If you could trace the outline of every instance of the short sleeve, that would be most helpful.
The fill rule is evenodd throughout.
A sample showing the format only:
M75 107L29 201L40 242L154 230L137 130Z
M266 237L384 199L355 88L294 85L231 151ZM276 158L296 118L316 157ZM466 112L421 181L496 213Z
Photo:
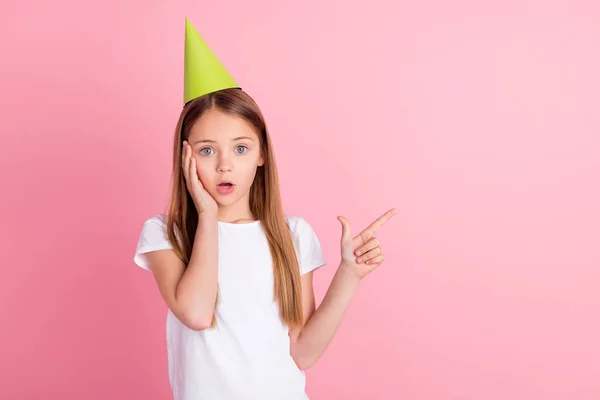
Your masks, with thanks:
M289 217L288 221L293 234L301 271L301 275L308 273L326 264L326 260L322 250L320 242L315 232L308 222L301 217Z
M157 250L172 249L172 246L168 238L166 230L166 216L161 214L148 219L143 225L138 241L134 259L135 264L147 270L150 270L146 257L146 253Z

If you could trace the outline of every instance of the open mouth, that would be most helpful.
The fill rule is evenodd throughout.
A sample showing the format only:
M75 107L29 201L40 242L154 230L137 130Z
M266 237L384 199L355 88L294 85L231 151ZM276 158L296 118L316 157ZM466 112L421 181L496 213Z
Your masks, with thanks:
M224 181L217 185L217 192L224 195L227 194L232 193L234 190L235 186L234 184L230 182Z

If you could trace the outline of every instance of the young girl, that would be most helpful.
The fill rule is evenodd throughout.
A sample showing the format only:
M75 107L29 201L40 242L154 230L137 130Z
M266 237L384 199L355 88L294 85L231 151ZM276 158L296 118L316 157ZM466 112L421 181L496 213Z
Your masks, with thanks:
M300 216L285 216L281 203L276 165L271 141L263 116L254 100L233 81L188 21L186 27L186 72L184 105L174 134L172 192L168 213L154 216L144 223L134 258L136 264L152 272L160 294L168 307L166 328L169 378L175 400L306 400L304 371L315 363L330 343L354 292L361 279L383 262L383 255L374 234L396 211L391 209L358 235L352 238L348 221L342 217L341 261L322 303L316 309L313 288L313 271L326 263L319 241L308 222Z

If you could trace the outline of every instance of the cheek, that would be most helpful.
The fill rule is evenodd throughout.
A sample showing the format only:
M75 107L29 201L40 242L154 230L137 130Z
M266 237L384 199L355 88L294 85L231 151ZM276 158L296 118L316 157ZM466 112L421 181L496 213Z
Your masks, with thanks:
M197 163L196 164L196 168L198 177L202 184L206 186L206 184L210 183L210 175L208 172L209 169L208 166L198 162L198 158L196 158Z
M257 168L259 168L255 165L252 166L247 168L244 171L245 180L247 181L248 185L251 185L253 182L257 172Z

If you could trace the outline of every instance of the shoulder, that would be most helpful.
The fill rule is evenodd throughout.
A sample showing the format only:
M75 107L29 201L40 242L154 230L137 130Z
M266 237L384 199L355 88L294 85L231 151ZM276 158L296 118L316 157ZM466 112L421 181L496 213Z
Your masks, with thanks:
M300 216L298 216L286 215L285 217L288 224L292 230L294 229L300 224L306 223L306 220Z
M168 216L164 213L162 214L157 214L148 218L144 223L142 228L143 232L162 232L167 236L167 232ZM176 236L179 236L180 231L177 226L174 226Z
M305 218L298 216L286 216L287 222L293 237L294 244L296 249L301 269L301 274L304 274L313 270L325 264L326 262L320 243L319 239L313 228Z
M308 233L313 233L314 231L312 227L308 221L304 218L300 216L285 216L286 220L291 231L295 236L300 236L305 235Z
M167 233L168 226L168 215L164 214L157 214L150 217L143 223L141 235L142 237L147 236L151 238L168 238L168 231ZM181 239L181 233L176 223L174 227L173 227L175 235L178 240Z
M157 214L155 215L150 217L144 222L143 226L144 228L149 227L147 228L159 227L163 229L166 229L167 223L167 218L166 214Z
M142 226L141 235L139 236L147 241L157 240L166 238L168 236L167 229L167 216L164 214L157 214L152 216L145 220Z
M167 216L163 214L157 214L145 220L142 226L138 239L134 258L134 262L145 269L149 269L145 254L152 251L168 249L172 249L172 246L168 238L167 227Z

